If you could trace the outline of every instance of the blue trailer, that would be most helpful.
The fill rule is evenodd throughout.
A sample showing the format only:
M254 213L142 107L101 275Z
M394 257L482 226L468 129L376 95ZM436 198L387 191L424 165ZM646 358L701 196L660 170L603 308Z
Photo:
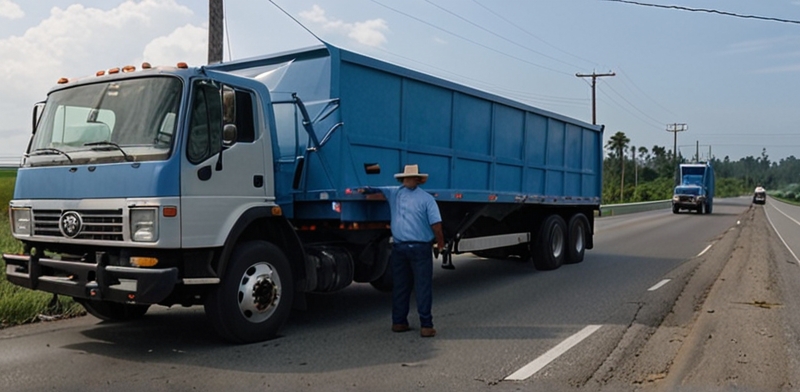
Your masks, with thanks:
M699 214L711 214L713 210L713 205L715 182L714 170L709 161L704 163L699 163L683 164L679 165L680 175L680 184L674 188L672 203L672 207L673 213L677 214L682 210L696 211Z
M141 317L152 304L204 305L212 325L222 337L239 343L273 338L293 307L302 306L304 293L336 291L354 282L369 282L382 291L392 287L387 267L390 250L389 211L385 202L369 200L355 190L363 187L398 184L393 177L406 164L416 164L431 176L423 188L434 196L441 210L449 255L470 252L484 257L530 259L537 268L546 270L583 260L585 250L593 247L594 214L600 209L603 128L331 46L327 45L240 61L201 67L130 67L100 71L96 76L75 80L63 79L34 110L34 134L19 173L10 209L13 235L26 245L23 255L4 254L8 280L17 285L73 297L99 318L120 320Z

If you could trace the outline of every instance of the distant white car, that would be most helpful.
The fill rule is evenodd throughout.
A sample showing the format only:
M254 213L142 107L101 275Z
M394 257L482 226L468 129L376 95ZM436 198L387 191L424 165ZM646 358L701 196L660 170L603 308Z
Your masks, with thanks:
M753 199L753 203L756 204L765 204L766 200L766 192L764 188L759 186L755 188Z

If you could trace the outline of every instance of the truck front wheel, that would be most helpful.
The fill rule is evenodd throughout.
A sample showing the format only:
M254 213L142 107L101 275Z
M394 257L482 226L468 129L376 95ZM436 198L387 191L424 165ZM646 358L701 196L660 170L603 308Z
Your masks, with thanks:
M144 316L150 305L130 304L96 300L74 298L76 302L80 303L86 310L90 314L104 321L128 321L138 319Z
M566 237L566 224L563 218L557 215L550 215L543 223L539 229L536 241L532 250L533 263L536 269L541 270L553 270L559 268L564 262L567 245Z
M231 257L228 269L218 287L209 294L205 302L205 310L210 322L218 334L225 339L237 343L247 343L267 340L275 337L278 331L288 318L291 308L294 294L292 273L288 259L278 247L265 241L250 241L237 246Z

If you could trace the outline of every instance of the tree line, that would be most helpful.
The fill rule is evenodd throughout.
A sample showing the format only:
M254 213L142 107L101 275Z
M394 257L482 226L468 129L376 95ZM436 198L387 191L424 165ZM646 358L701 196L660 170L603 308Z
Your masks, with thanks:
M604 146L607 154L604 158L602 200L602 204L627 203L670 199L676 182L678 164L694 162L695 157L684 157L679 151L677 156L673 156L672 150L656 145L651 148L633 145L624 132L615 132ZM716 181L716 197L728 197L751 194L756 186L761 186L779 196L800 197L800 161L792 155L776 162L769 159L766 149L762 149L761 155L757 157L749 156L733 161L726 155L722 160L712 156L710 162L715 171Z

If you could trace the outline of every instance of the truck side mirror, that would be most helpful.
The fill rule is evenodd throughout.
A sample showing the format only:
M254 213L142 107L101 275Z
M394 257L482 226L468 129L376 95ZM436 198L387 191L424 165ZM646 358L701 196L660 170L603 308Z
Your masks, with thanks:
M237 128L235 124L225 124L223 128L223 132L222 139L223 146L228 147L232 145L236 142L237 138Z

